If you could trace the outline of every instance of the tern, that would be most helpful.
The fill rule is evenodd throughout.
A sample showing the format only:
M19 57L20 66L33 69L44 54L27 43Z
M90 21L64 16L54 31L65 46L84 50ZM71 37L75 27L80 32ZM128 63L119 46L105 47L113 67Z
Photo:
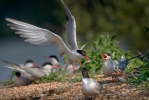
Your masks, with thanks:
M74 68L75 66L75 70L74 70L72 65L70 64L60 62L57 56L56 55L53 55L49 56L43 57L54 65L58 67L57 68L61 69L60 68L63 70L65 70L69 73L73 73L74 71L79 69L80 67L80 65L79 64L75 64Z
M63 41L61 37L50 31L46 29L42 28L40 28L36 26L12 19L8 18L6 18L6 21L8 21L8 23L7 25L11 27L11 29L16 31L15 33L20 35L20 37L25 38L25 42L30 42L32 44L43 45L47 45L51 43L52 42L54 42L57 46L59 50L58 49L60 58L63 54L68 54L67 63L72 64L75 70L75 67L73 65L74 62L78 62L78 61L84 58L87 60L89 60L85 51L83 50L82 50L85 46L87 44L83 45L79 50L76 40L76 24L74 16L73 16L68 8L65 3L61 0L61 1L63 5L67 15L69 19L67 26L67 38L68 42L71 47L71 49L69 49ZM80 64L81 66L81 64L79 61Z
M86 96L94 96L99 94L102 89L103 85L101 82L97 82L93 80L93 79L89 77L87 68L83 67L85 68L82 68L82 93Z
M23 86L28 85L32 82L31 81L22 75L19 71L15 71L15 75L13 79L14 86ZM32 60L28 60L25 62L25 66L28 67L33 67L38 65Z
M26 66L22 64L18 65L11 62L5 61L7 60L1 60L3 61L7 64L9 65L5 66L6 67L17 70L18 71L24 76L30 80L36 80L46 75L50 75L49 74L52 70L52 68L56 68L49 62L45 62L42 66L42 67L37 66L31 67L26 67Z
M121 74L116 72L115 68L116 69L119 69L123 71L124 71L124 70L128 64L130 60L136 58L140 56L141 55L134 56L136 57L131 57L130 59L126 59L125 61L125 57L122 55L121 59L117 61L118 60L113 60L111 59L111 55L108 53L103 53L103 58L104 56L103 60L104 60L103 64L102 69L103 74L107 76L112 76L112 82L114 78L115 80L115 77L122 75Z
M31 81L27 79L27 78L22 75L21 74L21 73L17 71L16 70L15 75L13 79L13 82L14 86L18 87L19 86L25 86L30 84L31 82Z

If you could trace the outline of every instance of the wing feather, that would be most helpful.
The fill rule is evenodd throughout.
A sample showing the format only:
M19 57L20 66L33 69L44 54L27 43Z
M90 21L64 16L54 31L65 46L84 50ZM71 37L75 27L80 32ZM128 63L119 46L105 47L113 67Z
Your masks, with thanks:
M47 45L51 43L52 42L54 42L57 46L59 50L59 54L61 57L64 53L67 54L69 53L69 50L63 41L62 38L50 31L42 28L40 28L36 26L28 24L27 23L15 20L14 19L6 18L6 21L10 22L7 25L11 27L11 29L16 31L16 35L17 34L21 36L19 37L26 38L25 41L26 42L30 42L32 44L43 45Z
M69 19L68 23L67 24L67 38L68 42L71 47L72 50L77 50L78 48L78 46L76 40L76 25L74 16L72 15L70 11L66 5L63 0L61 0L62 3L64 7L66 13Z

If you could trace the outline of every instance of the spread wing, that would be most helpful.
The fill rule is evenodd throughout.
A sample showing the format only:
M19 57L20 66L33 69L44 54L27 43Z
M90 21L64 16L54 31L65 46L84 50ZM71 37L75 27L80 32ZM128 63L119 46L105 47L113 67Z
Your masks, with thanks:
M72 50L77 50L78 48L78 46L76 40L76 25L74 16L72 15L70 11L66 5L63 1L64 0L61 0L62 3L65 9L67 15L69 19L68 23L67 24L67 38L68 42L71 47Z
M68 54L69 50L63 41L62 38L50 31L45 29L34 26L23 22L8 18L6 18L6 21L10 22L7 25L11 27L11 29L16 31L15 33L20 35L20 37L25 38L26 38L25 42L30 42L32 44L43 45L47 45L51 43L52 42L54 42L57 46L59 50L59 56L61 56L65 53L66 54Z

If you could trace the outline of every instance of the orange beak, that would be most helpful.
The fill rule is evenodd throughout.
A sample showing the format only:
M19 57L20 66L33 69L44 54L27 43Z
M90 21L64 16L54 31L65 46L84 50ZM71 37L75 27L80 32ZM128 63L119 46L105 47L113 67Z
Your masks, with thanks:
M50 60L50 57L46 56L43 58L46 60Z
M57 70L58 67L54 65L53 64L53 68L56 68Z
M38 64L34 62L34 64L33 62L34 66L38 66Z
M86 55L84 58L88 61L89 59Z

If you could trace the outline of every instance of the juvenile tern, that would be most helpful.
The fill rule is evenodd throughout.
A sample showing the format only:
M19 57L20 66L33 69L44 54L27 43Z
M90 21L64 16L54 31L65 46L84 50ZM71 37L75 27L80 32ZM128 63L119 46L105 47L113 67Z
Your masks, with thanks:
M87 68L83 67L85 68L82 68L82 93L86 96L94 96L99 94L102 89L103 85L101 82L97 82L93 80L93 79L89 77Z
M52 68L56 68L51 64L52 63L46 62L42 65L42 67L37 66L36 68L36 66L32 67L26 67L26 66L22 64L18 65L11 62L5 61L7 60L1 60L3 61L7 64L9 65L5 66L6 67L17 70L18 71L24 76L30 80L35 80L40 78L44 76L45 75L49 75L50 71L51 73Z
M61 0L62 3L65 9L67 15L69 19L67 26L67 38L68 42L71 47L71 49L69 49L63 41L61 37L60 37L54 33L46 29L37 27L38 26L34 26L30 24L28 24L23 22L8 18L6 18L6 21L10 22L7 25L11 27L11 29L16 31L15 33L20 35L20 37L24 38L28 38L24 40L26 41L24 42L30 42L32 44L43 45L47 45L51 43L52 42L54 42L57 46L59 50L59 54L60 58L63 54L68 54L67 62L73 66L75 68L73 65L73 63L78 61L84 58L87 60L89 60L86 53L83 49L85 45L83 45L79 50L76 40L76 25L74 16L73 16L68 8L65 3ZM79 63L81 64L80 61Z

